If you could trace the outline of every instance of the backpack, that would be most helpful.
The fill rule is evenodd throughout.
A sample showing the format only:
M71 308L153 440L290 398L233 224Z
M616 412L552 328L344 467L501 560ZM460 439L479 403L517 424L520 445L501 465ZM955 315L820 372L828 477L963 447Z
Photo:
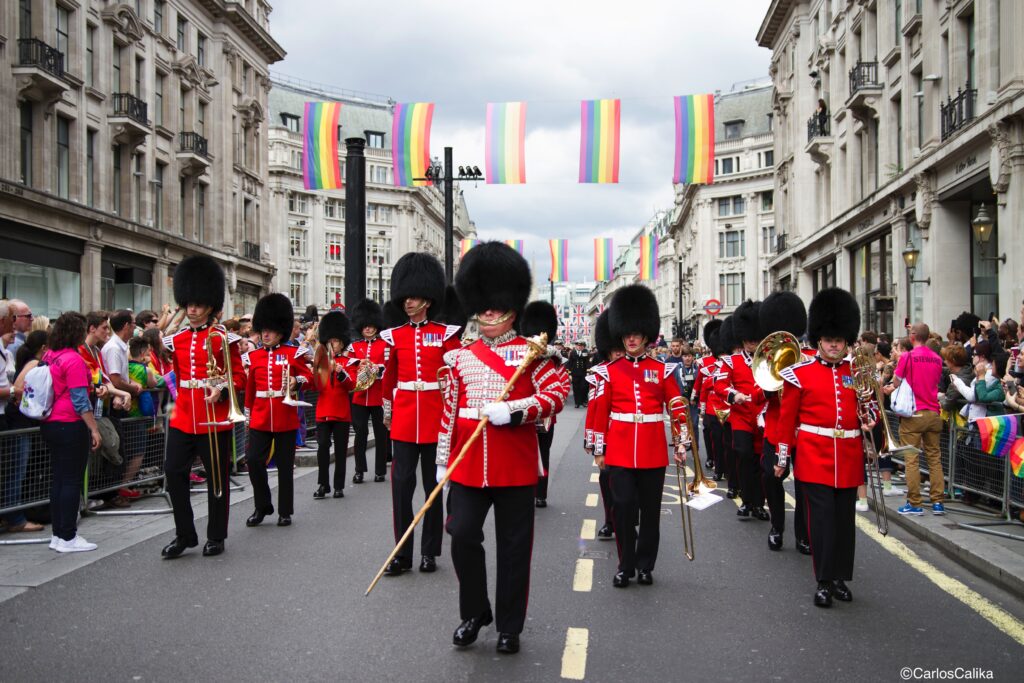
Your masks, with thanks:
M47 363L41 362L26 374L24 382L24 391L20 404L20 412L27 417L38 420L46 419L51 413L54 402L54 394L51 370Z

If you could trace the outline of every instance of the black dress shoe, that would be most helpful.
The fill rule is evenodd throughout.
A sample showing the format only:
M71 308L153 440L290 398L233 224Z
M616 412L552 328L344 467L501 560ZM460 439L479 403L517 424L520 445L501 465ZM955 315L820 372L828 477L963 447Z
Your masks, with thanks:
M383 475L375 475L374 480L374 482L378 482L377 483L386 481L385 480L385 476Z
M353 475L352 482L354 484L360 484L364 483L364 475L362 472L358 472Z
M619 571L621 572L617 572L613 578L613 586L620 588L628 587L630 583L630 578L625 572Z
M707 460L705 464L708 471L713 471L714 467L714 465L713 461L709 460Z
M724 477L724 475L720 474L715 474L714 479L714 481L718 482L723 481Z
M820 581L814 596L814 605L820 607L832 607L832 586L831 582L824 581Z
M214 541L216 540L208 540L205 544L202 551L202 556L214 556L222 554L224 551L224 541L222 540Z
M751 506L744 504L738 508L736 514L737 516L745 518L749 518L751 514Z
M770 521L770 513L763 507L756 507L752 509L753 517L761 521Z
M782 534L773 527L770 530L768 537L768 544L770 549L774 551L778 551L782 549L783 541Z
M805 555L811 555L811 547L809 542L801 540L802 541L797 541L796 547L799 553Z
M169 559L173 559L179 557L187 548L196 547L198 544L198 539L186 539L177 535L174 540L163 548L161 552L162 557Z
M421 562L419 568L419 572L430 573L435 572L437 568L436 560L433 556L425 555L421 557Z
M254 511L246 520L246 526L253 527L260 525L266 516L274 512L273 506L261 511L259 510Z
M344 493L342 489L336 488L333 493L333 498L342 498L344 497Z
M313 495L314 499L321 499L325 498L326 494L330 492L329 488L323 485L319 485Z
M637 577L637 583L641 585L653 585L653 579L652 572L647 570L639 570Z
M836 580L833 584L832 593L837 600L848 602L852 601L853 597L851 591L843 580Z
M538 498L535 503L536 507L539 508L546 508L547 504L546 499Z
M513 654L518 653L520 648L519 635L510 633L500 633L497 642L496 649L498 653L505 654Z
M384 573L388 576L400 576L402 573L411 569L411 561L404 561L399 558L394 558L388 565Z
M292 524L290 515L282 515L278 517L277 526L282 527L290 526Z
M731 488L727 489L726 497L729 499L734 499L737 497L737 493L735 489Z
M476 641L480 629L484 626L491 624L493 620L492 612L489 608L484 614L477 617L465 620L457 627L453 635L453 644L457 646L464 647L469 645Z
M609 524L605 524L598 530L596 535L599 540L611 540L613 537L613 529Z

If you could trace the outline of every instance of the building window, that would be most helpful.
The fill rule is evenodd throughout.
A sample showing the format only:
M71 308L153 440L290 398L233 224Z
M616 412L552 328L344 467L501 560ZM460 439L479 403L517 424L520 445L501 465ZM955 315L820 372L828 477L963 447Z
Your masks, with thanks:
M155 124L162 126L163 124L164 96L165 76L161 74L157 73L155 79L154 106L154 114Z
M206 193L206 186L201 184L197 184L195 192L196 202L196 240L204 244L206 240L205 229L205 219L206 203L205 199Z
M338 219L344 219L345 215L345 207L344 202L338 199L326 199L324 203L324 212L325 218Z
M55 47L61 54L65 56L65 66L67 65L69 56L69 10L61 5L57 5L57 11L55 33L56 43Z
M142 77L144 69L144 60L140 59L136 59L135 62L134 87L134 96L142 100L143 93L142 92Z
M852 248L850 291L860 305L863 328L881 333L893 334L893 312L889 310L879 310L878 302L880 298L888 298L891 293L889 289L892 281L892 233L887 233Z
M114 145L112 152L113 162L112 195L112 207L114 213L120 214L122 210L122 145Z
M243 64L243 85L242 89L244 93L248 94L251 76L251 67L247 64Z
M777 243L775 230L775 226L762 226L762 254L772 254L776 252L777 248Z
M745 232L742 230L732 230L719 233L719 258L733 258L745 256Z
M196 110L197 116L197 131L201 136L206 137L205 125L206 115L206 104L202 103L199 103Z
M179 219L178 223L179 227L179 234L183 236L186 234L186 178L183 176L179 176L179 200L178 211Z
M154 0L154 16L153 18L154 30L157 35L162 35L164 31L164 15L166 2L163 0Z
M165 171L166 165L158 162L155 167L155 175L153 183L153 196L154 226L157 228L163 228L163 204ZM181 187L184 188L184 182Z
M307 299L306 291L307 285L307 275L304 273L299 273L291 272L289 278L289 294L294 306L304 307Z
M392 206L369 203L367 205L367 223L377 223L390 224L392 213Z
M302 151L295 150L291 150L290 156L291 162L291 167L298 170L302 170L302 165L303 155Z
M836 261L832 260L813 270L812 275L813 293L815 294L824 289L836 286Z
M740 120L741 121L728 121L724 125L725 140L741 138L743 125L744 121Z
M112 51L112 62L111 66L112 70L111 87L111 92L121 92L121 64L123 48L115 42Z
M281 116L282 123L290 132L299 133L300 131L300 117L292 114L282 113Z
M324 234L326 239L325 258L327 262L340 263L343 261L344 247L344 238L343 234L334 232L328 232Z
M134 154L134 164L132 174L132 194L134 202L134 208L133 219L139 222L142 222L142 188L143 166L143 154Z
M367 146L371 148L384 149L384 132L366 131Z
M307 258L307 232L304 228L289 228L289 256L295 258Z
M19 105L20 121L20 181L27 186L32 186L33 134L33 107L31 102L25 101Z
M770 190L761 193L761 212L769 212L773 211L774 205L774 192Z
M764 152L764 167L774 167L774 155L773 150L769 150Z
M57 196L67 199L69 195L70 150L70 121L64 117L58 116L56 122L56 153L55 184Z
M731 307L739 305L746 298L745 291L745 275L742 273L719 274L719 286L720 288L719 297L724 306Z
M390 265L391 261L391 238L384 236L367 236L366 256L368 265L376 267L382 265Z
M28 39L32 38L32 21L31 17L32 11L32 0L19 0L19 37L23 39Z
M95 151L96 131L87 129L86 142L86 202L88 206L95 207Z
M729 157L721 159L721 175L729 174L733 173L733 158Z
M389 168L385 166L375 165L370 165L370 182L381 184L389 184Z
M204 67L206 66L206 57L207 37L201 33L197 33L197 61L199 66Z
M967 67L967 82L966 86L968 90L972 89L976 87L976 53L975 30L975 18L973 13L966 19Z
M177 49L182 52L185 52L187 47L187 37L188 23L186 19L179 15L177 19Z
M895 140L897 173L902 172L904 164L903 155L903 124L902 117L903 113L902 102L902 98L897 97L894 101L896 120L896 136Z
M94 46L96 30L93 26L88 26L86 32L86 52L85 75L85 83L87 87L95 87L95 63Z
M308 198L306 195L298 193L293 193L289 195L288 202L288 208L289 212L301 214L308 214Z
M325 296L324 300L328 306L343 301L344 291L344 275L325 275ZM375 292L371 294L375 297Z
M186 108L187 90L181 88L180 92L179 105L179 119L178 124L179 132L187 132L186 125L186 119L185 114Z

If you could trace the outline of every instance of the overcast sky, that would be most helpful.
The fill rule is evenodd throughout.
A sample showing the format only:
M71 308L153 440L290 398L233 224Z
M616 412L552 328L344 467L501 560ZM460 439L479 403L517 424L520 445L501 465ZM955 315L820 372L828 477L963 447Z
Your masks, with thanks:
M546 279L549 273L548 238L570 238L570 278L576 281L593 277L593 237L613 237L620 246L658 210L672 207L672 159L674 152L673 96L727 90L736 82L766 77L770 52L756 46L755 36L768 4L767 0L679 0L619 2L570 0L471 2L461 0L358 2L330 0L275 0L270 30L289 54L273 71L338 87L389 96L400 102L435 102L430 154L441 158L445 146L453 146L455 165L484 165L485 110L487 102L527 101L526 186L463 184L468 207L482 239L525 239L526 256L536 264L535 278ZM622 98L620 180L617 185L579 185L580 99Z

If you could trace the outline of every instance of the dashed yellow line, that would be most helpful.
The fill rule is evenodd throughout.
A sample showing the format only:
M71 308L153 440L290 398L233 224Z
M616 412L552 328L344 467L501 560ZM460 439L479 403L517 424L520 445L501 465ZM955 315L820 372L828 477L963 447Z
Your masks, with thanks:
M579 558L576 562L573 584L573 590L576 592L591 592L593 581L593 573L594 559Z
M590 478L590 482L593 483L599 483L599 473L592 473Z
M589 493L586 498L585 505L588 507L597 507L598 503L598 493Z
M589 630L585 628L579 628L569 627L567 631L561 666L561 677L570 680L583 680L586 673L586 662L589 639Z
M584 519L581 526L580 537L583 540L594 540L596 537L596 520L590 519Z

